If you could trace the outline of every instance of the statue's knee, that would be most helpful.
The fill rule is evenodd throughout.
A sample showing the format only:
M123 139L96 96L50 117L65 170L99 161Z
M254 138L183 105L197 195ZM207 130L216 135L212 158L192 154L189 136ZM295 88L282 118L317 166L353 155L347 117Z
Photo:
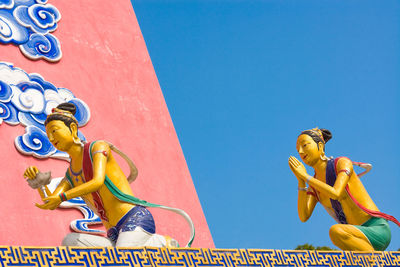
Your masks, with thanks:
M330 228L329 233L331 239L334 244L337 245L340 243L344 242L350 238L351 236L351 235L347 230L346 232L345 226L338 224L336 225L334 225Z

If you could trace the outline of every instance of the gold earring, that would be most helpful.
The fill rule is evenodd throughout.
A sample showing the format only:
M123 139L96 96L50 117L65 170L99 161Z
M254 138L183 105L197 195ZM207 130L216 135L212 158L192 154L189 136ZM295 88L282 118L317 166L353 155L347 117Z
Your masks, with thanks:
M75 139L76 138L73 138L73 142L78 145L83 146L84 146L84 145L79 138Z

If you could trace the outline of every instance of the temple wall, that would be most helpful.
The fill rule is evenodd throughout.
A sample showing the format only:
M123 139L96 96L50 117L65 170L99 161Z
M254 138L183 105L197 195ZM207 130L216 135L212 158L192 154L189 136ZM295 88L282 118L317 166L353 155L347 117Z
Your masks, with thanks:
M80 129L88 141L103 139L111 142L131 157L137 166L139 173L137 180L131 185L135 196L147 201L179 208L188 212L195 224L197 234L193 247L215 247L186 163L144 41L131 4L129 0L101 1L75 1L51 0L47 2L57 8L61 15L57 29L51 34L59 40L62 53L61 59L56 62L50 62L42 59L32 60L23 55L18 47L11 43L0 43L0 61L10 63L28 74L37 73L57 87L66 88L88 105L91 115L88 124ZM33 205L41 202L37 191L29 188L23 177L24 169L31 165L35 165L42 171L51 170L53 177L62 177L69 164L65 161L53 158L41 159L19 153L14 146L15 137L24 135L24 127L20 125L13 126L3 122L0 126L0 195L1 199L0 210L1 217L0 238L0 245L12 245L55 246L60 245L63 237L70 231L69 222L83 217L77 210L40 210ZM156 221L157 233L173 236L183 245L189 238L189 226L180 216L170 212L151 209ZM128 168L124 161L120 160L126 172Z

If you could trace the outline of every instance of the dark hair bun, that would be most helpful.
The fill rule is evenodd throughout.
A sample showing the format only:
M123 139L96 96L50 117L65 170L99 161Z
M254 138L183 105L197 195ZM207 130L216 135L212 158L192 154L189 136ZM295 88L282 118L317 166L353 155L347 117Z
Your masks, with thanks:
M325 143L327 143L332 137L332 135L330 131L326 129L320 129L321 132L323 136Z
M67 111L73 114L74 116L76 112L76 107L75 105L71 103L65 102L66 103L62 103L57 106L57 108L62 110Z

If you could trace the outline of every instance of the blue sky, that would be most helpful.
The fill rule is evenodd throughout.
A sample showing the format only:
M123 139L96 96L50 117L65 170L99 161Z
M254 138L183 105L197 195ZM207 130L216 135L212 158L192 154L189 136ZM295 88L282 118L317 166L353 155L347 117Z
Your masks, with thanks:
M295 147L296 138L301 131L317 126L331 130L333 137L327 144L326 151L329 156L347 156L353 160L371 163L374 169L361 179L380 210L400 218L399 198L400 182L399 158L400 102L400 3L396 1L328 1L314 0L296 1L290 0L248 1L208 0L198 1L132 0L133 6L203 208L216 246L222 248L266 248L291 249L307 242L317 246L327 245L333 247L328 234L329 228L334 222L319 204L309 222L301 223L297 215L297 181L288 167L287 160L290 155L298 156ZM392 233L391 251L400 248L400 228L390 222Z

